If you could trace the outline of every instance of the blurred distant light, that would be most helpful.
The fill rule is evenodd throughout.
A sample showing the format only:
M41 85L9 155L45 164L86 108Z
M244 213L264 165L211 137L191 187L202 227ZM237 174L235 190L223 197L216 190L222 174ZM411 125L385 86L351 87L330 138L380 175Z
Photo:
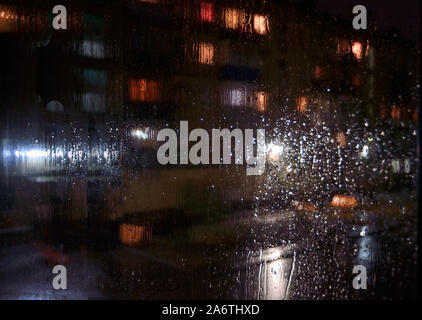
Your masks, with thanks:
M257 111L261 112L265 112L265 111L267 107L267 103L268 97L267 99L268 94L262 91L256 93L256 107Z
M335 134L335 139L338 147L340 148L344 148L346 146L347 140L347 139L344 133L340 131Z
M100 40L84 40L81 42L75 42L74 47L79 54L86 57L96 58L100 59L105 58L105 50L104 41Z
M210 43L202 42L200 43L199 44L199 63L206 64L214 64L214 54L215 50L214 49L214 45Z
M399 120L401 117L401 111L399 107L395 107L395 105L391 110L391 118L395 120Z
M298 98L297 105L297 111L300 113L305 113L307 110L308 102L306 97L305 96L301 96Z
M404 161L404 169L405 173L410 173L410 160L409 158L405 158Z
M44 158L48 156L49 154L46 150L38 149L30 149L28 150L15 150L14 155L18 158ZM10 151L8 154L10 155Z
M349 196L341 195L335 194L337 195L334 195L330 203L330 206L335 207L351 208L355 207L357 203L357 199L355 197Z
M359 61L362 59L363 55L363 47L361 42L355 41L352 45L352 52L355 58Z
M342 38L343 39L338 39L337 44L337 54L340 55L345 55L349 53L350 53L350 44L349 40Z
M39 158L46 157L48 155L47 151L37 149L33 149L26 152L26 156L30 158Z
M17 32L18 28L18 16L15 9L13 7L2 4L0 4L0 33L13 33Z
M366 145L364 145L361 152L359 154L360 157L363 158L367 158L369 150L369 147Z
M130 246L138 245L142 242L146 240L150 240L151 238L151 227L142 226L138 225L124 223L120 225L119 231L120 241L124 244Z
M213 20L214 11L213 2L203 1L200 3L200 17L202 22L212 22Z
M130 133L133 138L136 139L134 142L137 146L141 146L147 148L155 148L157 144L157 140L156 138L158 133L158 129L157 128L149 127L139 127L137 128L132 128Z
M392 169L393 173L400 173L401 169L400 159L392 159L391 161Z
M317 80L321 80L323 77L323 69L320 65L316 65L314 69L314 78Z
M266 16L262 15L255 14L254 17L254 29L258 34L262 34L263 35L268 33L269 27L268 23L268 19Z
M138 129L140 128L132 129L131 133L132 137L134 137L140 139L147 139L149 136L149 128L147 127L148 128Z
M272 161L279 161L283 153L283 146L282 146L272 143L268 145L267 150L267 155L269 160Z
M159 84L156 80L140 79L129 79L129 96L130 100L135 101L140 101L153 102L159 100Z
M56 157L58 157L63 158L64 154L63 150L61 148L57 148L56 151L56 155L55 153Z
M245 90L242 88L235 88L237 89L232 89L230 92L230 97L231 105L234 106L241 106L245 104L246 97Z
M226 8L224 11L224 22L226 27L230 29L238 29L242 27L244 25L245 21L245 13L242 11L238 9L232 8Z

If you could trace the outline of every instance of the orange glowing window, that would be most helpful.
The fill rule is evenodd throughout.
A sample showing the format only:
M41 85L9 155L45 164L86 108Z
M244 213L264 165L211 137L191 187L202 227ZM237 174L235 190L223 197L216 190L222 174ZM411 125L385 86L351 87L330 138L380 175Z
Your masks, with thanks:
M232 8L228 8L224 10L224 18L225 26L230 29L237 29L241 27L244 24L245 20L245 14L244 12L237 9Z
M262 35L267 33L269 28L268 27L268 19L266 16L255 14L254 17L254 29L258 34L262 34Z
M10 10L1 10L0 13L0 18L3 20L16 20L17 18L17 17L16 13Z
M142 101L151 102L159 100L159 85L157 81L144 79L129 79L129 97L131 101Z
M200 5L200 18L202 22L212 22L214 13L213 3L209 2L201 2Z
M314 78L317 80L321 80L323 77L323 69L320 65L316 65L314 69Z
M399 120L401 117L401 111L399 107L393 107L391 110L391 118L395 120Z
M214 46L210 43L201 42L199 45L199 63L204 64L214 64L214 52L215 54Z
M337 54L340 55L344 55L350 53L350 42L346 39L339 39L337 42Z
M18 16L15 10L11 7L0 4L0 33L12 33L17 32L18 26L17 21L18 23Z
M355 207L357 203L357 199L355 197L342 195L334 195L330 203L330 206L335 207L351 208Z
M308 102L306 97L302 96L298 98L297 107L297 111L300 113L305 113L307 110Z
M363 47L361 43L357 41L354 41L352 45L352 52L355 58L359 61L362 59L363 55Z
M268 101L267 95L268 97L267 93L266 93L262 91L256 93L256 107L257 111L262 112L263 112L266 110L267 106L267 99Z
M330 203L330 206L335 207L352 208L356 206L357 204L357 200L355 197L343 195L336 195L338 194L334 195Z
M143 241L150 240L151 238L151 227L142 226L124 223L120 225L119 231L119 235L121 243L122 243L129 246L138 245L142 243Z

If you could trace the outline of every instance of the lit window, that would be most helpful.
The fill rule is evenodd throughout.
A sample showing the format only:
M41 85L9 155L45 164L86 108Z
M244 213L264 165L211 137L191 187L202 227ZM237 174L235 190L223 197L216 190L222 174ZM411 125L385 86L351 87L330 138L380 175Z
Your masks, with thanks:
M404 169L405 173L410 173L410 168L411 170L410 165L411 167L410 160L409 158L405 158L404 161Z
M393 107L391 110L391 118L395 120L399 120L401 117L401 111L399 107Z
M120 226L119 234L121 243L122 243L129 246L142 244L141 243L144 241L150 240L151 238L151 227L136 225L123 223Z
M267 109L269 101L269 96L267 92L263 91L258 91L253 87L249 85L243 85L239 83L233 83L221 88L221 103L226 106L254 108L257 112L265 112Z
M400 159L392 159L391 162L393 173L400 173Z
M159 97L159 85L157 81L144 79L130 79L129 84L129 97L131 101L144 101L148 102L157 101Z
M320 65L316 65L314 69L314 78L317 80L321 80L323 76L323 70L321 66Z
M352 47L352 52L355 58L359 61L362 59L363 55L363 48L361 43L356 41L357 42L353 42Z
M202 22L212 22L213 20L213 3L209 2L201 2L200 5L200 17Z
M228 8L224 10L224 16L225 26L230 29L237 29L244 25L245 19L245 14L244 12L237 9L232 8Z
M349 53L350 53L350 44L348 40L346 39L339 39L337 42L337 54L340 55L345 55Z
M201 42L199 45L199 63L206 64L214 64L214 47L213 45L209 43Z
M15 10L8 6L2 5L0 5L0 33L8 33L17 32L17 28L18 26L17 22L18 18L17 14Z
M262 91L256 93L256 107L257 111L262 112L263 112L266 110L267 106L267 93L266 93Z
M259 34L266 34L268 31L268 19L266 16L254 14L254 30Z
M302 96L298 98L297 109L298 112L301 113L305 113L307 110L307 104L308 106L307 98L303 96Z
M236 89L232 89L229 94L230 94L230 101L232 106L241 106L245 104L245 95L246 97L245 91L243 88L240 88Z
M337 195L334 195L330 203L330 206L335 207L340 207L351 208L355 207L357 203L357 199L355 197L342 195L335 194Z
M251 104L247 97L247 88L245 87L236 87L228 86L230 87L222 88L222 97L221 95L223 105L238 107L243 106L250 106Z
M105 56L105 50L104 43L103 41L91 40L84 40L81 42L75 42L74 45L74 50L79 54L86 57L97 58L104 58Z
M106 100L105 95L104 93L90 92L84 92L82 96L83 110L89 112L104 112L105 110Z

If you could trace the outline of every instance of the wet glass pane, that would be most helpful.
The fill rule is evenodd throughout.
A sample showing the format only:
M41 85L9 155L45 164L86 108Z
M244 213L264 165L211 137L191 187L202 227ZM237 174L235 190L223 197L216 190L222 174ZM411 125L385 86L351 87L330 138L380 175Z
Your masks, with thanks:
M385 6L382 1L368 2L366 28L355 29L352 1L297 1L186 0L66 1L61 8L48 1L0 1L0 299L236 299L271 300L294 299L386 299L413 298L416 294L417 189L418 157L419 50L418 35L419 6L417 0Z

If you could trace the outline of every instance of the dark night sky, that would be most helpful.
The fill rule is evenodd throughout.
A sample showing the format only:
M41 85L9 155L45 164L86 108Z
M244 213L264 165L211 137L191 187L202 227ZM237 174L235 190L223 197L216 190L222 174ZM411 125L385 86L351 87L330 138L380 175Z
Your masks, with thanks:
M353 17L352 10L353 6L358 5L364 5L368 12L368 25L376 24L380 30L385 31L395 28L403 38L415 41L418 41L418 34L420 30L420 0L312 0L313 3L316 3L316 9L321 12L327 13L352 21ZM293 3L307 2L307 0L289 0Z
M418 40L418 35L420 28L420 0L343 0L339 1L335 0L318 0L317 5L317 9L343 18L352 20L353 18L352 9L354 5L364 5L368 12L368 24L372 22L378 26L380 30L388 30L392 28L396 28L401 36L407 39ZM371 15L374 21L370 21Z

